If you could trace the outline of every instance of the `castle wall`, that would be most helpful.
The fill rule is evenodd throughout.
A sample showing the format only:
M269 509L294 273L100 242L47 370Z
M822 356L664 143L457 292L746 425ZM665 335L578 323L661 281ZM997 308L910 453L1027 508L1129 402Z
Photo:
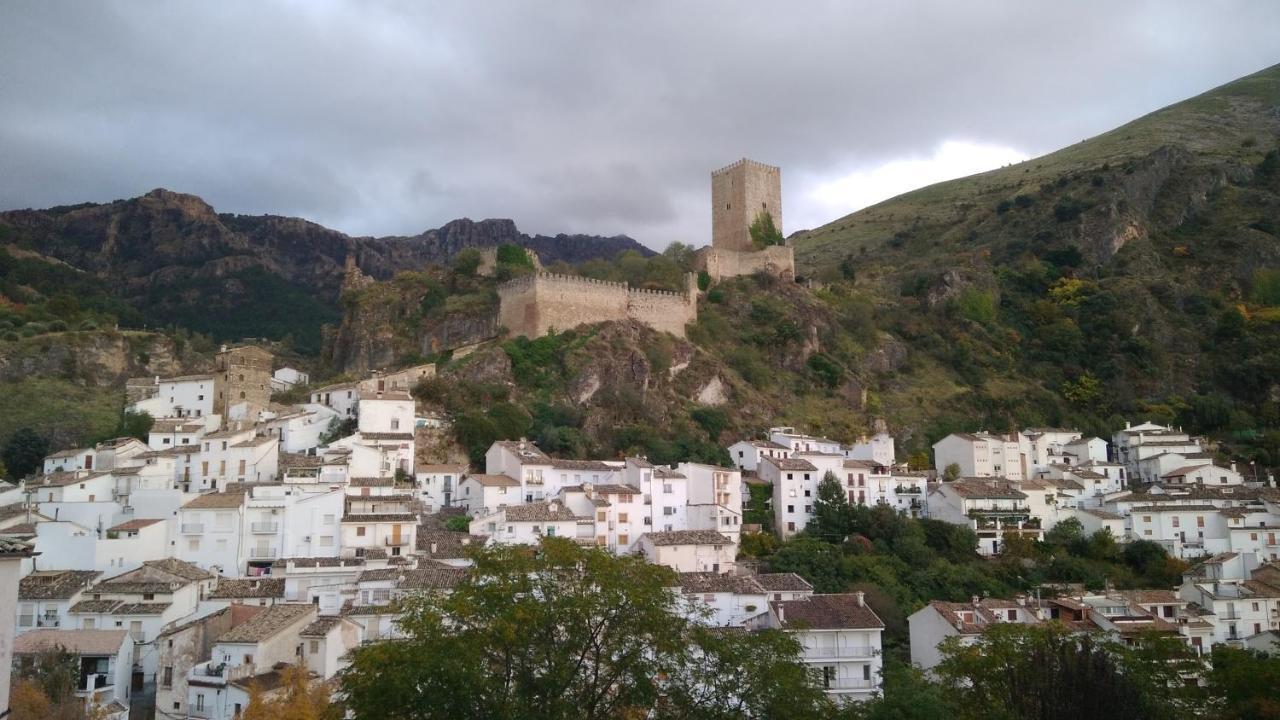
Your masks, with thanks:
M256 420L257 412L268 407L271 395L270 381L273 356L266 350L253 346L241 346L223 350L215 356L214 412L222 416L224 424L230 416L230 410L234 405L245 403L247 416Z
M744 159L712 173L712 246L728 250L749 251L754 249L749 230L751 224L762 210L768 211L780 233L783 226L779 168Z
M498 288L500 302L498 322L514 336L540 337L553 329L561 331L593 323L633 319L656 329L684 337L686 323L696 320L696 292L690 277L690 289L683 293L631 289L625 284L568 276L540 273L512 280Z
M763 272L782 278L795 278L794 251L791 246L769 246L759 250L739 251L714 247L705 247L700 249L695 256L695 265L697 269L706 271L713 280L717 280Z

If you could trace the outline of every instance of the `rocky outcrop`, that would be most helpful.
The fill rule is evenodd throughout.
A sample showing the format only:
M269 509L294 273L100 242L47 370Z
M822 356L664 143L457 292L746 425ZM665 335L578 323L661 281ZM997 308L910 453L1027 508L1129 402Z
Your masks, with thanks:
M129 377L167 376L205 370L212 366L209 358L198 355L185 346L179 347L170 336L152 333L129 333L109 331L51 333L13 342L0 343L0 383L18 382L32 377L59 378L90 386L105 387L122 386Z

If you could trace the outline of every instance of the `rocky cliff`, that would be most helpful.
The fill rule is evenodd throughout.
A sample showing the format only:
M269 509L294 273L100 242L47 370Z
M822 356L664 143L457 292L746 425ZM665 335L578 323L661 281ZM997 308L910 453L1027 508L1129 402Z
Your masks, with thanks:
M346 257L353 255L362 271L375 279L388 279L400 272L446 262L461 249L490 247L510 243L534 249L544 263L613 257L624 249L653 254L628 237L532 236L519 232L512 220L458 220L411 237L352 237L299 218L219 214L198 196L157 189L141 197L108 203L0 212L0 240L22 250L32 250L108 280L127 302L138 309L148 324L186 327L222 339L292 336L297 347L317 351L321 325L339 320L338 300Z

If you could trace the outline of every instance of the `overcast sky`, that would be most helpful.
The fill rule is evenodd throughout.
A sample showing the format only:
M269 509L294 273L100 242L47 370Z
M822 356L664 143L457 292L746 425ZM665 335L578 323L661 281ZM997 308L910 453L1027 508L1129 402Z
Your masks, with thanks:
M782 167L785 232L811 227L912 188L1038 155L1109 129L1137 116L1280 61L1280 1L990 2L606 2L602 1L383 3L301 0L294 2L73 2L11 0L0 5L0 209L128 198L158 187L201 195L220 211L298 215L355 235L413 234L458 217L510 217L526 232L628 234L657 249L676 239L701 246L709 241L709 171L745 156Z

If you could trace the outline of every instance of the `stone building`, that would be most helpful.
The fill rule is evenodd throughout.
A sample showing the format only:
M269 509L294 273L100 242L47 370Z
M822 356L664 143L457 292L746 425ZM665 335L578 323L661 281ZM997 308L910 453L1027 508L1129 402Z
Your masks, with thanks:
M762 272L786 278L794 278L794 252L790 244L758 248L750 236L750 227L762 213L769 213L778 231L782 232L780 169L745 158L712 173L712 245L698 250L695 261L697 269L708 273L714 280Z
M697 320L697 292L694 275L686 274L686 289L682 293L631 288L626 284L573 276L537 273L512 280L499 287L499 324L507 329L512 336L540 337L553 329L561 331L587 324L630 319L683 338L686 324Z
M266 408L270 402L273 355L269 352L256 346L247 345L229 348L224 346L215 358L214 385L214 413L221 415L224 423L229 424L236 420L256 421L260 411Z

